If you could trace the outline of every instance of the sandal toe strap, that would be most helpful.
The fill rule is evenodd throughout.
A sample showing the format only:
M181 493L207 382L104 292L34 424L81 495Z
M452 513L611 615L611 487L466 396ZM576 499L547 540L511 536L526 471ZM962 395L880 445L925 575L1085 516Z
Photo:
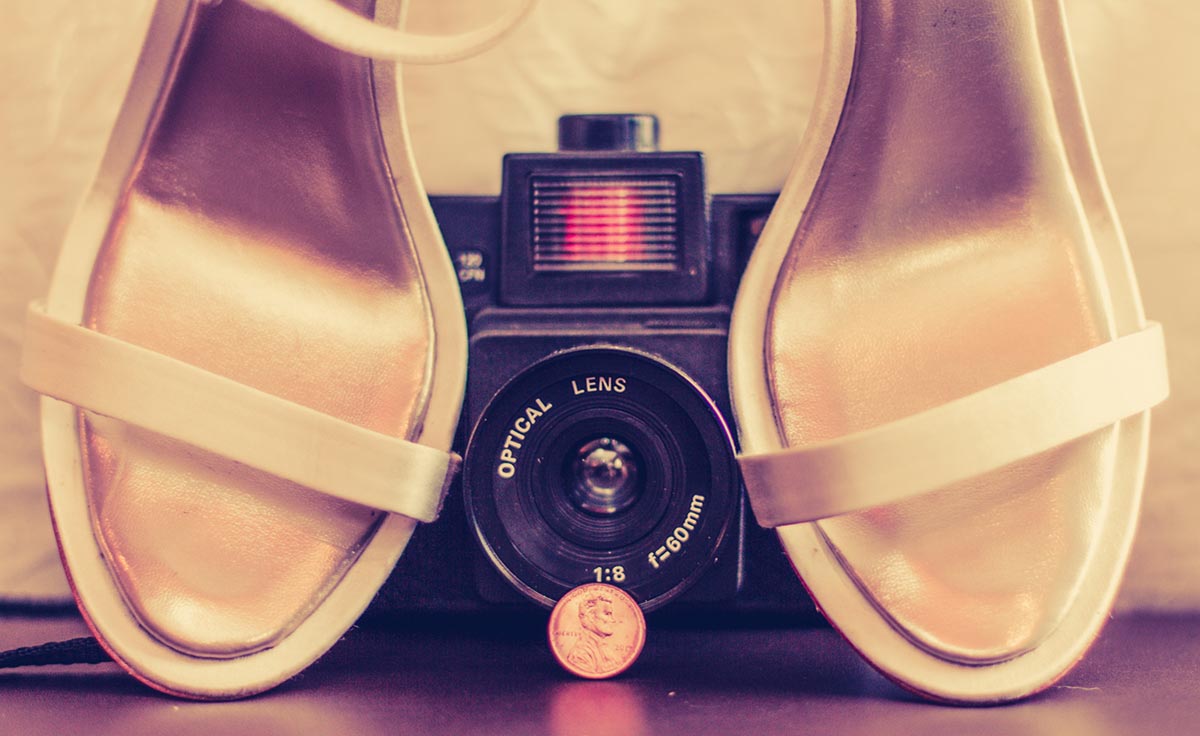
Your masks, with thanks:
M760 524L766 527L817 520L905 500L988 472L1048 450L1142 412L1163 401L1169 393L1162 325L1150 323L1142 330L1102 344L1071 357L915 415L826 442L771 452L742 455L739 460L751 505Z
M128 423L334 497L426 522L436 519L448 485L460 459L452 453L379 433L281 398L189 364L99 332L50 317L38 303L28 310L20 379L33 390L91 412Z

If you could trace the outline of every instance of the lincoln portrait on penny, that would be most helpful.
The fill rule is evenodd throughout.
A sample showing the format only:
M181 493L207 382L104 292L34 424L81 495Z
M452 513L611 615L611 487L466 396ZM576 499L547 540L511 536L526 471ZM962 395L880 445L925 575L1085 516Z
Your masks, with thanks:
M604 593L598 593L582 600L579 605L579 618L581 627L580 638L567 654L567 662L583 671L597 674L611 670L618 665L618 660L609 653L608 648L609 639L614 634L619 623L614 612L613 600Z

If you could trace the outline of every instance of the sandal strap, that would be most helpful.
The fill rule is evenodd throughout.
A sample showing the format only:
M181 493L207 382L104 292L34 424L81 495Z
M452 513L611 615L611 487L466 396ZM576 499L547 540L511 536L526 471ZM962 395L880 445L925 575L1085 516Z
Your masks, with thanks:
M479 54L492 46L511 30L532 10L537 0L508 0L510 8L494 21L478 29L454 35L434 36L411 33L378 24L330 0L245 0L250 6L282 17L320 41L344 51L364 57L415 64L435 64L459 60Z
M1074 356L915 415L826 442L765 453L742 455L739 459L747 491L758 522L765 527L812 521L902 501L988 472L1061 445L1146 410L1164 400L1169 393L1165 349L1161 325L1149 322L1143 330L1105 343Z
M452 453L382 434L259 390L176 359L48 315L37 302L28 309L20 379L35 391L94 413L116 419L340 499L427 522L436 520L444 495L460 460Z

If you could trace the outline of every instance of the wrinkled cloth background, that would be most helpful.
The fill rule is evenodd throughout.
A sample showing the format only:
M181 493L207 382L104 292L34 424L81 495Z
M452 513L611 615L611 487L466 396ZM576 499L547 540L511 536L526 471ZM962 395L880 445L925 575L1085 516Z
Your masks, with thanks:
M663 148L705 151L711 193L776 191L785 177L811 106L823 35L821 0L657 0L546 0L506 42L478 58L443 67L415 67L405 71L405 96L416 157L428 190L434 193L497 194L503 152L553 150L556 117L567 112L653 112L661 117ZM1144 516L1120 602L1122 608L1200 609L1200 346L1200 205L1200 66L1191 55L1200 30L1200 5L1169 0L1066 0L1071 33L1100 154L1129 240L1149 315L1166 326L1174 396L1156 411ZM23 308L46 287L60 239L101 155L140 45L152 0L4 0L0 5L0 334L0 600L49 601L69 599L44 502L33 396L16 381ZM493 16L495 0L413 0L409 26L432 33L468 29Z

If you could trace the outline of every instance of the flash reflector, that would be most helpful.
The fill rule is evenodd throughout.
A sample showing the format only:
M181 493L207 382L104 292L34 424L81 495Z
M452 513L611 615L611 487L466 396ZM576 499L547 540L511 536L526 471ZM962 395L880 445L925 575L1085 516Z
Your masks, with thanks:
M613 114L605 115L568 115L560 118L560 151L549 153L512 153L504 156L501 195L501 254L498 301L505 306L633 306L702 304L710 301L710 251L702 156L698 151L657 151L657 120L651 115Z
M536 271L660 271L677 269L680 257L679 183L677 177L668 176L596 177L533 176L531 180L531 232L532 264Z

